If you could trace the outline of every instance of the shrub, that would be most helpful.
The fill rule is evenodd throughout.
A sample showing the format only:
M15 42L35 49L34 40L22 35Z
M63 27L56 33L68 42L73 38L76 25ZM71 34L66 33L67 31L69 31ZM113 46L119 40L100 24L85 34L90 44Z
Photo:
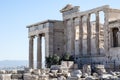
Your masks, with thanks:
M60 58L60 57L55 54L56 55L53 55L52 59L53 57L53 64L59 64Z
M65 54L60 58L58 55L54 54L53 56L46 57L46 67L50 68L52 64L53 65L59 65L61 61L74 61L74 56L73 55Z
M60 62L60 57L55 54L52 56L46 57L46 67L50 68L51 65L58 65Z
M70 55L68 54L64 54L61 59L61 60L68 61L70 57Z

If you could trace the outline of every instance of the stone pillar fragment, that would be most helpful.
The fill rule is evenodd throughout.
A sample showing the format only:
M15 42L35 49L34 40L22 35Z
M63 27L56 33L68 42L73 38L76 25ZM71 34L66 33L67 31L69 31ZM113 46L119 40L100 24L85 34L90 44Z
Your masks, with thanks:
M82 44L83 36L83 31L82 20L82 16L80 16L79 19L79 51L81 56L82 54L82 46L83 48Z
M34 39L34 37L32 35L29 39L29 68L34 68L34 64L33 51Z
M42 67L42 57L41 44L41 39L42 35L38 35L37 38L37 69L41 69Z
M99 43L99 12L96 12L96 48L97 54L100 54Z
M90 55L91 55L91 31L90 18L90 14L88 14L87 17L87 54Z
M91 66L86 64L84 65L83 66L83 74L87 73L90 77L91 73Z

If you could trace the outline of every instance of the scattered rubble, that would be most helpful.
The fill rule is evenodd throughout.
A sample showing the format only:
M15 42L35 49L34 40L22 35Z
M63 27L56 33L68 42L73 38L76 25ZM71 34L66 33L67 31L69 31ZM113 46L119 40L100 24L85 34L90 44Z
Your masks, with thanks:
M120 72L116 71L112 72L114 71L111 71L107 72L104 66L105 65L97 65L99 64L94 65L94 72L92 72L91 65L85 64L82 69L78 69L76 66L74 69L74 62L63 61L62 64L63 65L53 65L49 68L41 69L33 69L25 68L25 70L11 70L13 71L0 70L0 80L120 80ZM63 64L64 62L64 66Z

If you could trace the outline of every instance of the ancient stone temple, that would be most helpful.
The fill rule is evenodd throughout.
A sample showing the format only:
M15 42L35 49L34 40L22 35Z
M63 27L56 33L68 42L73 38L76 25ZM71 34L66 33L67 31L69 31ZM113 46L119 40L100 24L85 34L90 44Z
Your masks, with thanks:
M41 62L42 58L41 47L41 36L45 36L45 56L56 54L60 56L63 54L67 54L66 53L74 56L76 61L78 64L80 66L84 64L103 64L107 67L109 67L109 65L118 66L120 65L120 58L119 60L120 54L120 10L111 8L107 5L99 7L89 10L85 11L81 11L79 10L79 6L73 6L69 4L59 11L61 12L63 17L63 21L53 20L49 20L41 22L27 26L27 27L29 30L29 67L32 68L33 68L33 43L34 37L37 37L37 68L41 68L42 63ZM93 21L91 21L93 13L95 16L95 20ZM104 21L103 23L99 22L102 21L99 19L103 18L104 16ZM103 15L101 16L100 12L101 13L102 11Z
M41 68L42 66L42 52L41 48L42 50L41 41L42 43L41 39L44 35L45 39L45 57L49 57L47 56L52 55L55 53L57 53L57 55L59 55L63 53L64 53L64 46L63 48L64 44L63 40L64 32L64 26L62 21L54 20L48 20L46 21L45 21L38 23L27 26L27 27L29 30L29 67L32 68L33 68L34 64L33 61L34 63L34 56L33 51L34 53L33 48L34 44L32 43L35 41L33 41L36 36L37 38L37 68Z

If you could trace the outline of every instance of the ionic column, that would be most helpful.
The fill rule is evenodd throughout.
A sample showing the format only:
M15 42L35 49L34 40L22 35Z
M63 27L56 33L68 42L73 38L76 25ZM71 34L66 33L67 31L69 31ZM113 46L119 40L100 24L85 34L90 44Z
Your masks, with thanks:
M82 20L82 16L80 16L79 19L79 51L81 56L82 54L82 49L83 49L82 45L83 35L83 31Z
M44 34L45 40L45 57L50 57L48 56L53 54L49 54L49 43L48 39L49 41L49 36L47 32Z
M37 69L41 69L42 67L42 57L41 44L41 39L42 35L38 35L37 38Z
M88 55L91 55L91 29L90 18L90 14L88 14L87 17L87 51Z
M33 51L34 39L34 37L32 35L29 39L29 68L34 68L34 64Z
M71 43L72 54L76 55L75 54L75 28L74 23L74 19L71 19L71 30L72 34L71 41L72 45Z
M97 54L100 54L99 43L99 12L96 12L96 41L95 45L96 43L96 48Z
M64 42L65 40L64 44L65 42L64 48L64 52L67 52L67 20L65 20L63 21L64 25Z
M108 55L109 55L109 31L108 33L109 30L109 26L108 28L109 22L109 11L108 10L110 9L106 8L104 11L104 42L105 54Z

